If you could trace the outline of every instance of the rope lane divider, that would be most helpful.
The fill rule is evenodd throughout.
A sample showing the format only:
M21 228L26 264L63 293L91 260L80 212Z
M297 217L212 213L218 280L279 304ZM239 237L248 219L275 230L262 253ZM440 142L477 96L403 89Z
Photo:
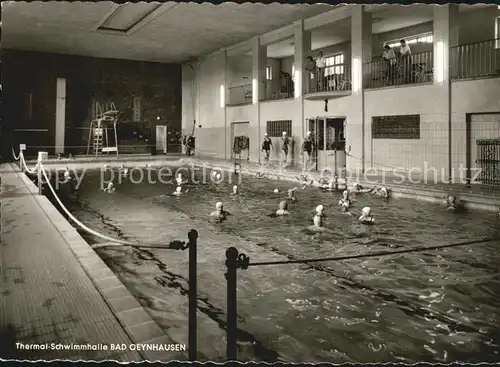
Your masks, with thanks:
M93 230L85 225L76 218L72 214L63 204L49 180L48 176L42 164L40 168L47 184L54 197L61 208L69 218L81 228L90 234L110 242L110 243L91 245L93 249L118 246L128 246L142 248L170 249L177 250L183 250L187 248L187 243L177 240L170 241L169 246L153 244L142 244L138 242L132 242L113 238L102 234Z
M500 237L488 238L444 245L430 246L418 247L411 249L391 251L383 251L364 254L334 257L296 260L280 261L260 262L252 263L248 262L247 267L256 266L279 265L288 264L304 264L320 262L337 261L366 258L391 256L397 254L402 254L429 251L457 247L500 241Z

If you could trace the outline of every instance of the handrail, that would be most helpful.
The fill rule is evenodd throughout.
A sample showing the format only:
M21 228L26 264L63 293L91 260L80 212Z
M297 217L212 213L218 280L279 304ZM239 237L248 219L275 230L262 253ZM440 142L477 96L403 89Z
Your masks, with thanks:
M451 80L500 75L500 39L493 39L484 41L458 45L450 48L450 76Z
M494 41L499 42L500 40L500 38L494 38L485 40L481 41L477 41L468 43L458 44L460 45L451 46L450 49L452 49L464 46L472 45L482 43L490 42Z
M336 91L351 91L351 66L345 62L341 64L336 64L327 66L323 68L315 68L314 71L308 70L304 75L304 80L306 88L305 93L333 92Z

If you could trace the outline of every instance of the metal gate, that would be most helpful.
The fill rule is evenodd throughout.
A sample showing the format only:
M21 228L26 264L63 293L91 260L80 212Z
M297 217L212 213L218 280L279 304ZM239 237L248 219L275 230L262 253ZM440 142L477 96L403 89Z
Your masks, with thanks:
M479 167L480 171L477 177L477 181L483 184L500 186L500 139L476 139L477 156L476 163Z

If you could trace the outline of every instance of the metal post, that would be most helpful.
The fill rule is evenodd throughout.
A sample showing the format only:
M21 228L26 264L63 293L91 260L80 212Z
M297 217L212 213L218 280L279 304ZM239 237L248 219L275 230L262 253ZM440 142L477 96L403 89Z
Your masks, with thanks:
M42 152L40 152L38 153L37 168L38 194L41 195L42 195L42 155L43 157Z
M188 233L189 245L189 320L189 329L188 344L189 350L188 352L190 361L196 361L197 357L197 241L198 235L197 231L193 229Z
M228 362L237 360L237 335L236 337L237 329L237 268L247 269L249 262L249 258L244 254L240 254L236 248L231 247L226 250L226 263L227 271L225 275L227 282L227 321L226 330L227 334L226 337L227 347L226 354Z

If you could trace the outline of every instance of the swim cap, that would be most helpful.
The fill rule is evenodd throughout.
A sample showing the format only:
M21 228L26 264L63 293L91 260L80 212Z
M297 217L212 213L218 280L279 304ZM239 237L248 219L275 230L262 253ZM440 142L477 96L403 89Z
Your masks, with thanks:
M108 183L108 188L112 188L113 187L113 183L111 182Z
M283 132L282 135L287 135L287 133L285 132Z
M279 205L279 209L282 210L287 210L288 206L288 204L286 200L284 200L280 202Z
M324 208L323 205L318 205L316 208L316 212L318 213L322 211L323 211Z
M371 214L371 208L369 207L365 207L362 209L362 213L367 216Z
M176 192L180 192L182 190L181 186L177 186L176 191Z
M267 138L268 134L269 133L264 133L264 137L265 135Z
M349 192L346 190L344 190L343 193L343 195L349 195Z
M221 202L217 202L216 204L216 208L219 209L221 209L223 207L223 203Z
M239 186L235 185L233 186L233 190L235 190L239 188L237 187Z
M274 189L274 193L279 193L279 191L276 187L276 189Z
M311 131L307 131L307 136L311 135Z

